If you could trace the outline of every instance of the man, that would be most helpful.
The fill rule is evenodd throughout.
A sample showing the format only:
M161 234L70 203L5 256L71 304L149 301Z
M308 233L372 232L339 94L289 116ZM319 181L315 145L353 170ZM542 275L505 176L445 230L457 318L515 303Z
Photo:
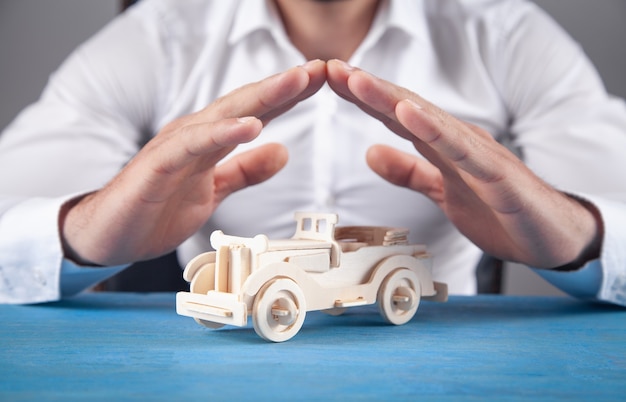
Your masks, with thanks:
M0 138L0 171L17 173L0 179L2 221L0 227L1 301L18 303L46 301L73 294L135 262L178 249L183 262L208 248L208 234L215 228L241 235L289 236L294 210L329 210L338 212L342 224L377 224L409 227L413 241L425 242L436 256L435 279L447 282L452 293L474 293L473 271L481 252L530 265L563 289L576 295L625 304L626 262L624 224L626 220L626 184L606 176L608 172L623 172L626 165L622 154L626 146L626 110L623 103L607 96L588 61L566 35L533 5L520 0L495 2L454 0L394 1L244 0L240 2L145 0L75 52L54 77L38 103L20 115ZM520 149L528 167L497 141L510 139Z

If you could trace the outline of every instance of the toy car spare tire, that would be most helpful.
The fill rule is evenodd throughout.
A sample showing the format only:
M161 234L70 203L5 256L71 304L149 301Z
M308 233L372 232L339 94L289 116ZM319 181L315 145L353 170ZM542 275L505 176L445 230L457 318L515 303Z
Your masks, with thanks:
M389 274L382 283L377 296L377 300L380 312L383 318L388 322L395 325L401 325L406 323L412 319L418 308L421 296L421 288L418 276L412 270L405 268L400 268Z
M282 342L290 339L297 334L303 325L306 314L306 303L304 294L300 287L291 279L279 278L267 282L258 293L254 301L252 314L253 326L257 334L264 339L273 342Z

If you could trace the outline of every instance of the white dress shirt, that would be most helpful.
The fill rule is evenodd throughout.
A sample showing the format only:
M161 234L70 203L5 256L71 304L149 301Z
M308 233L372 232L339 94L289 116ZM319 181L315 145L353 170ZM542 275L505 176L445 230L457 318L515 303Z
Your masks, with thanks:
M40 100L21 113L0 138L0 302L24 303L54 300L79 291L123 268L82 268L63 260L57 220L59 206L73 195L102 187L163 125L180 116L200 109L228 91L307 61L289 41L272 3L260 0L144 0L75 51L51 78ZM549 280L575 295L626 304L626 181L621 177L626 170L626 109L622 101L609 97L581 49L536 6L521 0L392 0L383 2L369 33L349 63L418 93L455 116L481 126L517 150L532 169L554 186L589 200L601 210L606 234L601 258L574 272L548 272ZM294 232L293 212L301 210L338 212L341 225L390 225L410 228L412 242L425 243L435 257L434 278L447 283L452 294L475 294L475 267L482 253L455 229L442 212L422 195L387 183L366 167L365 152L372 144L381 143L418 154L410 144L324 86L318 93L270 123L257 140L237 148L236 153L271 141L287 145L291 157L286 167L268 181L229 196L203 228L179 248L181 263L210 248L207 237L216 228L230 234L248 236L263 233L275 238L289 238Z

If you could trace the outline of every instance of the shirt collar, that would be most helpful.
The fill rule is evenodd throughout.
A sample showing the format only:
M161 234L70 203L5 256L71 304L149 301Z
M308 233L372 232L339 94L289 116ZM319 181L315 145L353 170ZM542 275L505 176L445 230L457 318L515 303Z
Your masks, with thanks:
M402 31L415 38L424 40L428 39L427 20L423 0L384 0L373 24L372 30L380 30L381 34L392 28ZM282 24L276 24L281 20L274 4L271 0L241 0L235 15L233 26L229 38L229 43L235 43L256 30L266 30L272 32L279 26L282 31Z
M423 0L384 0L381 11L387 10L386 25L389 28L395 28L405 32L415 39L427 40L429 36L427 25L426 8Z
M246 36L257 30L264 30L271 31L277 26L282 26L276 23L281 21L275 6L271 0L241 0L239 6L236 11L233 26L228 41L232 44L237 42Z

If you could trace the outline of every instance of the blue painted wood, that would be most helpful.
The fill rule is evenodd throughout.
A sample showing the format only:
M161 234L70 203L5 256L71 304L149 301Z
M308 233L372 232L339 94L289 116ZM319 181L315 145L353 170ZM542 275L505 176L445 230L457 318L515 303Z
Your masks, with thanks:
M302 331L290 341L278 344L263 342L251 328L228 328L210 330L199 326L191 319L176 315L174 294L96 293L57 303L33 306L0 306L0 400L213 400L462 400L466 399L509 400L626 400L626 309L562 298L486 296L470 297L453 297L445 304L422 302L415 318L405 326L386 325L374 307L353 308L340 318L309 312Z

